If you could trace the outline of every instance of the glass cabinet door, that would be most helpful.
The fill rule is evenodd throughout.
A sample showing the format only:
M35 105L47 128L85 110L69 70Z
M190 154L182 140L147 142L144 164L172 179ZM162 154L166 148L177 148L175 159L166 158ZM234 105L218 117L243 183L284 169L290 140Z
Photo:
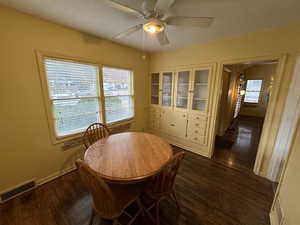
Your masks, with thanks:
M176 96L176 107L178 108L187 109L188 105L189 90L190 76L190 71L181 71L177 73Z
M192 104L192 108L193 110L204 111L206 110L208 98L208 87L209 71L207 68L206 70L202 69L204 70L195 70L194 73L193 95Z
M173 73L171 72L164 72L162 76L162 105L165 106L172 106L172 89L173 77Z
M159 104L159 73L152 73L151 76L151 104Z

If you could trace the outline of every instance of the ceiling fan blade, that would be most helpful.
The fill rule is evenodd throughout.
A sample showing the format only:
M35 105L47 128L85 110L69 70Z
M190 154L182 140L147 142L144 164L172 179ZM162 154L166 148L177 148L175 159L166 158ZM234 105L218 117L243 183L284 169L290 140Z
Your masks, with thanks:
M143 0L142 4L142 8L144 13L145 14L154 12L157 1L158 0Z
M142 4L141 6L141 1L135 0L105 0L106 4L113 8L117 9L126 13L133 15L137 17L144 17L144 15L142 11L141 12Z
M170 25L179 26L192 27L196 27L205 28L210 26L214 20L214 18L212 17L180 17L174 16L176 17L170 17L165 20L166 24Z
M165 13L173 4L176 1L174 0L158 0L155 8L157 10L161 13Z
M115 39L120 39L125 37L141 29L142 29L143 25L144 24L139 24L135 26L130 28L125 31L120 33L113 38Z
M166 34L164 31L162 31L156 34L156 35L158 42L159 40L160 45L166 45L170 43Z

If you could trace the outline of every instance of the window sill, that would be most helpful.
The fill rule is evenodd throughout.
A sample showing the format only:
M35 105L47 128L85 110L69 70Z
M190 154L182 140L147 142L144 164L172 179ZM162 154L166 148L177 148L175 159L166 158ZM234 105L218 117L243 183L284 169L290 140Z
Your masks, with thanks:
M129 124L127 123L132 123L134 121L134 117L133 117L131 118L130 118L114 122L109 123L107 124L108 128L117 126L122 125Z
M245 103L244 101L243 106L246 107L258 107L259 103Z
M80 140L84 134L85 131L84 131L77 133L63 136L57 137L52 141L54 145L59 144L70 144L70 142L78 142L78 143L74 148L82 144L79 144ZM134 122L134 117L128 119L126 119L108 124L107 125L108 128L111 129L116 127L130 124ZM62 147L64 150L64 145Z

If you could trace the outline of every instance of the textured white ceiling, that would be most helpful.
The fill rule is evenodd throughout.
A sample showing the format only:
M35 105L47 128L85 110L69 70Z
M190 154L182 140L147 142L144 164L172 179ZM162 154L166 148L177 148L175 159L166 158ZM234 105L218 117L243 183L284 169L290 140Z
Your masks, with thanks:
M282 26L293 23L300 23L300 0L177 0L167 13L170 15L191 16L202 16L215 17L215 21L210 28L184 28L167 26L166 31L170 41L169 45L162 47L158 44L156 39L140 31L116 42L149 51L157 51L177 48L196 44L251 32L259 31ZM113 40L114 36L130 27L142 22L143 20L123 13L106 5L103 0L0 0L0 3L10 6L24 12L61 24L104 38Z

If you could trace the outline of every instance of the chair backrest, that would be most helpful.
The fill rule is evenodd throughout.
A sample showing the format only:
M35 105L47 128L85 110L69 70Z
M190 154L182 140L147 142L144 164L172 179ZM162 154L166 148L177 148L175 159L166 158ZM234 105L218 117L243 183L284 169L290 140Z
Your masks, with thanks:
M100 176L85 163L81 160L77 160L76 162L76 166L78 169L80 176L81 179L83 183L87 188L91 194L93 199L94 207L100 215L104 217L105 218L109 217L108 218L112 217L117 214L119 210L116 204L116 201L114 196L113 193L110 188Z
M84 144L86 148L87 148L98 140L106 137L109 136L109 131L108 127L104 124L98 123L93 123L95 124L91 124L86 130L83 137Z
M181 162L184 157L184 153L183 151L175 154L172 158L167 164L161 171L158 175L154 176L150 182L151 187L151 192L157 194L159 194L170 193L173 189L174 184L178 169L179 169L180 165Z

